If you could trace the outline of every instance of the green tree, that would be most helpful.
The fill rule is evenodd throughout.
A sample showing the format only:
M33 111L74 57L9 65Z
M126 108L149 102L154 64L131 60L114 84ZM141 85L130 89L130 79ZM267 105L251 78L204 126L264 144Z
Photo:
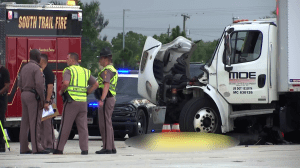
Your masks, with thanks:
M205 42L201 40L196 44L197 46L197 47L193 54L191 58L191 62L200 62L204 63L211 58L214 51L218 42L218 40L215 40L211 42Z
M89 68L92 72L93 75L97 75L99 68L98 61L96 57L97 56L99 55L102 48L107 46L112 47L109 42L103 41L100 38L100 34L103 29L108 25L109 21L104 19L104 15L100 12L100 3L97 1L93 1L89 3L83 3L79 0L77 4L78 4L82 10L82 14L83 18L82 25L83 30L82 37L82 52L81 50L82 60L81 65L84 67Z
M159 41L163 44L165 44L169 42L170 42L169 36L167 34L163 34L163 32L160 36L154 35L153 38Z
M183 31L181 31L179 26L174 27L176 28L172 28L172 31L170 36L169 38L167 34L162 34L159 36L155 35L152 37L159 41L163 43L164 44L171 42L177 38L177 37L182 36L190 40L192 39L186 37L186 33Z
M114 54L113 57L115 57L113 60L116 67L123 67L123 60L124 62L124 66L127 68L136 69L138 68L137 63L140 60L145 42L147 37L141 34L136 33L131 31L130 31L126 33L125 38L125 48L123 52L123 35L122 33L118 33L118 35L112 39L113 50ZM128 53L133 53L131 54Z

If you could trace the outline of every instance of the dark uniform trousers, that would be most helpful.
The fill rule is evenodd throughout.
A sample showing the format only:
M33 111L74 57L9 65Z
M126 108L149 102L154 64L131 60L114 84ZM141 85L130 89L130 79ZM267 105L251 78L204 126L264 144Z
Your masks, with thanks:
M67 141L74 122L75 120L78 131L79 137L79 142L80 148L83 152L88 150L88 135L87 114L87 103L85 102L81 102L73 101L69 103L64 103L64 107L60 129L59 135L57 141L57 150L63 151L65 145Z
M4 127L5 118L5 114L7 107L7 95L0 95L0 119L3 126ZM3 147L5 147L5 142L3 138L4 138L4 136L2 130L0 130L0 148Z
M45 150L44 149L41 144L40 127L41 123L42 113L41 107L39 107L39 104L35 97L35 94L29 91L24 91L21 93L22 109L22 117L20 135L20 153L29 151L28 144L28 132L30 128L31 141L32 147L32 151L33 153L41 151Z
M114 138L114 131L112 125L112 115L114 108L115 102L115 98L113 97L109 97L111 98L106 98L104 105L100 108L98 110L98 114L100 133L102 138L103 144L103 148L109 150L115 149Z

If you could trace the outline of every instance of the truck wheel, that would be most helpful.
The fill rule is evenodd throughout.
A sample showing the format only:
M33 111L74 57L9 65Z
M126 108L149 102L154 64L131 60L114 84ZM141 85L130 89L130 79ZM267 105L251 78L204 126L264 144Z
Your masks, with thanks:
M8 138L9 136L10 141L15 142L19 142L19 140L20 128L7 128Z
M73 140L75 136L75 133L72 129L68 138L68 140Z
M180 117L180 130L183 132L195 132L216 133L221 133L221 120L220 115L218 109L213 102L202 97L203 98L196 98L191 100L186 104L181 112Z
M132 137L140 135L146 134L147 124L146 114L145 114L144 110L140 109L139 109L136 116L137 120L137 126L132 133L129 134L129 137Z

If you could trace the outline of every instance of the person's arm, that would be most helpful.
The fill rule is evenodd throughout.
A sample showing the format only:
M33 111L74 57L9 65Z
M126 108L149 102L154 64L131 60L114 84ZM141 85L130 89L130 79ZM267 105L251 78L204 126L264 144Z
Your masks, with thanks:
M109 89L110 83L106 82L104 84L103 93L102 91L101 101L103 101L106 97L108 93Z
M9 87L10 83L5 83L3 88L0 90L0 94L2 94L6 93L9 89Z
M107 95L109 91L110 81L113 76L114 76L112 72L110 70L106 70L101 74L104 84L103 82L104 86L101 97L99 104L101 106L103 106L103 102Z
M10 78L9 73L7 69L5 69L3 75L4 75L3 79L4 77L4 87L0 90L0 94L4 94L4 93L8 92L10 83Z
M66 69L63 75L63 80L61 90L59 91L59 95L62 95L68 87L70 82L71 76L70 70L67 69L67 71Z
M37 92L40 97L41 102L44 103L45 99L44 91L45 87L43 73L40 68L36 68L35 73L34 71L35 75L34 74L35 78L35 82L36 90Z
M59 92L60 95L62 95L66 89L67 89L69 85L69 81L63 81L63 83L60 91Z
M88 85L92 87L89 87L87 91L87 95L91 94L91 93L99 87L99 85L95 78L91 75L88 81Z
M52 95L53 89L53 84L48 84L47 87L47 96L45 102L44 107L47 111L49 108L49 106L50 102L49 104Z

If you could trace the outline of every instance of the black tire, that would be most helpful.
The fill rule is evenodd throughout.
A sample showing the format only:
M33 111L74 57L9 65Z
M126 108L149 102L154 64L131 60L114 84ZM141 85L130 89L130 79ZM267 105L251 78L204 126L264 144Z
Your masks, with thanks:
M189 109L192 105L194 103L198 101L198 99L196 98L194 98L192 99L187 102L186 103L183 107L180 113L179 122L180 127L180 131L183 132L187 129L186 127L186 123L184 119L186 118L186 114L189 112L186 112L190 110Z
M129 134L129 137L132 137L140 135L146 134L147 128L147 120L146 115L144 111L145 110L139 109L136 115L137 123L136 130L135 128L133 132Z
M15 142L19 142L19 140L20 128L7 128L8 137L10 138L10 141Z
M73 140L75 136L75 133L72 129L69 135L68 140Z
M208 99L204 97L200 97L202 98L195 98L186 103L181 112L179 121L180 129L181 132L199 132L218 133L222 133L221 130L221 120L220 115L218 109L215 104Z

